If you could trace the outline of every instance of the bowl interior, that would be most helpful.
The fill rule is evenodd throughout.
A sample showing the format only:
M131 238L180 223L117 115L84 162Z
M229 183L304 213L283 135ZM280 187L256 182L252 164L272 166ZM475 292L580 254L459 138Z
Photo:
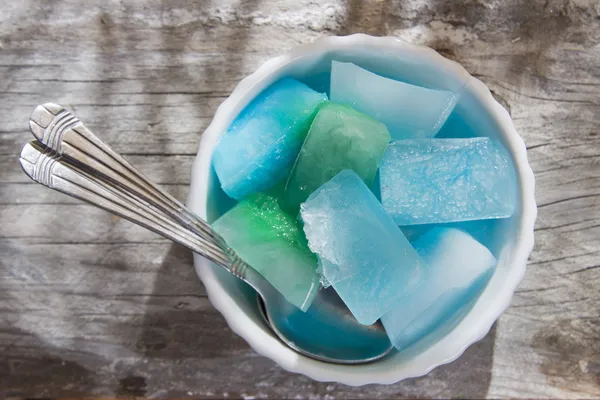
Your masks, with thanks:
M463 88L463 93L455 109L437 137L462 137L487 136L502 142L511 155L514 167L515 142L508 137L492 107L482 100L482 84L473 78L461 67L428 50L412 46L380 47L354 45L346 47L342 44L336 48L315 48L310 51L302 51L274 61L264 66L254 75L242 82L231 97L218 113L202 140L199 156L194 169L191 195L188 204L210 223L236 203L223 193L209 159L219 137L235 117L261 90L282 77L291 76L322 92L328 92L331 60L349 61L383 76L422 86L456 91ZM432 367L457 356L468 345L482 336L492 323L487 316L494 315L494 320L506 305L515 287L507 284L513 268L523 268L514 263L514 251L520 239L523 197L519 173L517 173L518 188L516 213L511 219L478 221L455 224L465 229L490 249L499 261L486 287L477 298L407 351L397 353L372 364L356 366L332 366L296 354L276 340L263 322L257 307L255 295L249 287L220 268L197 257L195 262L207 285L207 277L214 278L214 287L206 287L215 305L221 310L234 330L246 338L257 351L275 359L286 368L311 375L307 369L313 368L313 377L319 378L317 371L329 371L326 380L345 380L348 373L359 374L362 378L350 384L382 382L403 378L401 369L408 375L420 369L422 374ZM410 239L426 231L427 225L403 229ZM443 347L463 342L462 348L444 355ZM213 296L226 296L226 302L214 301ZM206 181L194 189L194 182L202 179ZM482 324L488 324L482 334Z

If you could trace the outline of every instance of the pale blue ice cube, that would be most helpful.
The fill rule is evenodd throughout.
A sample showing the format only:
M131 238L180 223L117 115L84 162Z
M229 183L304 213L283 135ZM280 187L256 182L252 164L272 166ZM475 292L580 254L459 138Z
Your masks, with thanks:
M381 200L385 209L399 226L510 217L514 211L516 202L516 180L513 168L508 154L501 144L488 138L470 138L468 139L426 139L404 140L393 142L387 149L380 167Z
M460 94L445 90L439 90L421 87L383 77L350 63L332 61L330 92L330 99L335 102L350 105L355 109L368 115L385 124L393 139L430 138L434 137L443 125L454 108Z
M213 154L213 164L224 191L231 197L238 200L249 194L267 190L288 175L298 154L319 104L327 100L326 94L314 91L304 84L291 78L285 78L270 86L253 100L235 119L221 138Z
M489 250L466 233L458 229L438 227L429 231L413 243L416 250L426 264L423 283L419 290L403 298L392 310L382 317L382 322L391 341L397 349L402 350L412 345L460 312L471 303L484 287L492 273L496 264L496 260Z
M319 256L323 278L330 283L358 321L363 324L371 325L388 311L403 297L417 290L422 281L423 262L394 221L387 215L379 202L357 174L350 170L344 170L311 194L305 203L301 204L301 215L310 249Z

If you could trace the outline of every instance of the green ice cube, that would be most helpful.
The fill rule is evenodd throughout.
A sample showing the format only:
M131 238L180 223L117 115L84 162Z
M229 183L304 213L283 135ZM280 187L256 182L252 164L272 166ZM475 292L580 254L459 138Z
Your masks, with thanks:
M259 193L246 198L213 223L213 227L225 240L230 247L247 263L264 277L290 302L304 311L309 307L319 288L319 277L317 271L317 258L309 249L302 229L295 218L285 212L280 208L277 198L271 195Z
M390 140L390 135L385 125L345 105L326 103L319 110L311 126L286 185L283 197L283 205L289 212L297 212L301 203L305 201L310 194L341 171L347 169L355 171L362 180L368 185L372 183L383 155Z

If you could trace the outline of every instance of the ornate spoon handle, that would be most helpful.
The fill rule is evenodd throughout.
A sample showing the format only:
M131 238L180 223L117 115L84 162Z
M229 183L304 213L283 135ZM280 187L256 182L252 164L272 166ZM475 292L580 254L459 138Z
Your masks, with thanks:
M189 231L165 214L160 212L141 201L119 186L108 183L45 147L41 143L34 141L25 145L21 153L20 162L23 169L30 178L39 183L68 195L85 201L129 220L166 237L184 246L229 270L233 254L229 254L214 243Z
M200 235L219 243L223 242L219 235L213 231L209 224L198 217L179 201L153 183L137 169L95 135L76 117L61 106L51 103L45 103L34 110L30 118L29 124L32 133L39 141L59 154L77 161L93 170L118 185L153 204L190 229Z

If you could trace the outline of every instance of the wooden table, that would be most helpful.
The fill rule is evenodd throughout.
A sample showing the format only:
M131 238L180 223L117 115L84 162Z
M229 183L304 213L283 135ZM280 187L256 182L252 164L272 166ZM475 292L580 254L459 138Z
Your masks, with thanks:
M0 308L0 396L181 396L267 398L395 398L404 396L435 397L542 397L575 398L600 397L600 4L595 0L482 0L338 1L281 0L215 1L67 1L0 0ZM218 107L238 81L269 58L297 45L325 36L355 32L394 36L433 47L485 82L511 113L518 131L524 137L537 181L536 195L539 206L535 247L525 277L510 306L485 339L468 349L457 362L435 369L430 375L389 386L350 387L318 382L289 373L254 352L228 328L220 314L213 309L193 271L190 252L128 222L32 183L21 171L16 156L29 137L27 119L34 106L49 100L72 108L83 121L152 178L183 200L187 195L191 165L201 135Z

